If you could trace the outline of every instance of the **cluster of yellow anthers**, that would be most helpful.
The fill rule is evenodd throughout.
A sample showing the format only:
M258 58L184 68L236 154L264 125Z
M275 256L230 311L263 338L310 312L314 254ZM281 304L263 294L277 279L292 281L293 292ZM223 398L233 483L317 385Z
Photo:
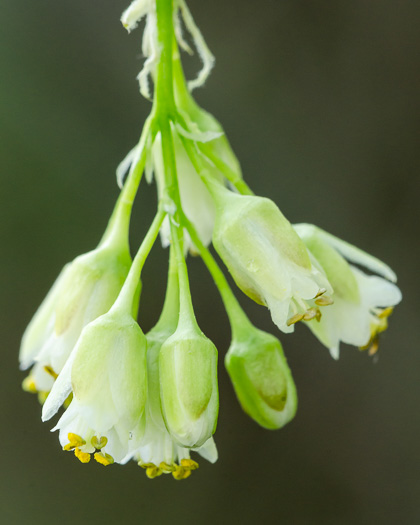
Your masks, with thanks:
M297 323L301 321L310 321L314 319L319 322L322 318L322 314L321 310L317 307L311 307L301 312L299 312L290 317L287 321L287 327ZM321 288L315 297L314 303L318 306L325 306L332 305L334 302L333 298L326 294L327 290L325 288Z
M162 461L158 466L153 463L143 463L139 460L138 465L144 469L148 478L153 479L163 474L172 474L173 478L177 480L180 480L188 478L191 475L192 471L198 469L199 467L198 463L190 459L185 458L180 460L180 464L173 463L169 464Z
M94 435L91 439L91 445L95 448L94 452L90 453L82 451L81 448L86 445L86 441L78 435L73 433L68 433L68 437L69 443L63 447L63 450L68 451L74 451L75 456L83 463L89 463L92 455L96 461L102 465L107 466L113 464L114 460L112 456L100 450L105 447L108 441L105 435L99 438Z
M377 353L379 346L379 335L383 332L388 328L388 318L392 313L394 308L392 307L381 309L374 309L373 313L375 321L371 325L371 337L366 345L360 346L360 350L368 350L368 354L371 356Z

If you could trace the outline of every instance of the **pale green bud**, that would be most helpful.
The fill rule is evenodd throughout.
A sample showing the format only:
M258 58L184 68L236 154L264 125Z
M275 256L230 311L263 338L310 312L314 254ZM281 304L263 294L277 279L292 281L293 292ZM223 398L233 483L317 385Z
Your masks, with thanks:
M244 411L260 425L268 429L280 429L294 417L297 407L297 398L295 385L279 340L273 336L260 330L255 329L250 332L248 337L241 340L233 342L225 358L225 364L233 384L238 399Z
M217 350L211 341L207 338L198 329L187 327L180 328L162 345L159 358L160 387L162 410L168 431L181 446L188 447L195 447L203 445L212 435L216 428L218 412L217 359Z

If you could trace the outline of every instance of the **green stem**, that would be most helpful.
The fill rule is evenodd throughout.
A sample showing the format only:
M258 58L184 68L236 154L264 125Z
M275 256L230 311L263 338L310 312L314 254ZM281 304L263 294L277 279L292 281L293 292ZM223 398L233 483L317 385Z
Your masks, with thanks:
M132 208L134 200L138 190L145 165L147 154L146 145L149 135L152 123L152 119L150 116L146 121L140 139L138 147L141 152L140 156L135 166L131 166L128 177L118 198L104 234L99 244L99 247L119 245L129 250L129 227Z
M175 105L173 89L173 82L172 59L174 35L173 22L173 0L156 0L157 29L160 52L159 62L157 68L155 97L156 111L158 115L166 117L175 114Z
M189 283L187 266L183 252L182 242L183 228L176 225L171 220L171 236L174 247L176 260L177 264L179 284L180 302L179 321L178 326L184 328L199 329L196 320L192 303L191 294Z
M214 151L208 144L204 143L198 143L197 146L204 154L214 165L239 192L243 195L254 195L254 193L243 179L238 177L234 170L231 169Z
M155 242L166 213L160 209L155 217L134 259L127 277L116 301L112 308L125 310L126 312L131 314L133 310L133 302L139 285L141 273L145 262Z
M177 262L174 248L172 245L170 248L169 260L168 279L164 305L159 319L153 329L153 332L159 332L163 331L168 332L174 332L178 323L179 311L179 287Z
M187 86L178 48L177 44L175 39L174 43L173 62L173 71L175 91L175 98L177 105L183 109L194 121L203 110L199 107L190 93ZM217 155L209 143L197 143L198 147L204 154L214 165L239 192L244 195L255 195L249 187L243 179L225 162Z

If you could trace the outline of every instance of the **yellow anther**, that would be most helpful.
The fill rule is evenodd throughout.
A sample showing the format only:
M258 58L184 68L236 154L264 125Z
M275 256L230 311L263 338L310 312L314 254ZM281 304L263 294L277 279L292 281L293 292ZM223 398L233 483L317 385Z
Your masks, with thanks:
M372 343L368 351L368 355L371 356L372 356L377 353L377 352L379 348L379 338L376 338Z
M170 473L176 470L177 466L176 464L169 464L165 462L161 462L159 465L159 469L162 470L163 473Z
M286 324L288 325L286 326L290 326L300 321L304 318L304 314L296 313L298 314L296 314L288 319Z
M138 463L138 467L139 465L140 467L145 469L155 467L157 466L153 463L142 463L140 460Z
M377 315L380 319L385 319L391 315L393 311L393 307L388 307L379 312Z
M22 389L27 392L32 393L37 393L37 390L35 382L31 375L29 375L23 380L22 385Z
M315 308L310 308L304 313L303 318L304 321L309 321L317 317L318 313L319 310Z
M321 296L326 293L327 290L325 288L321 288L318 292L315 297L315 299Z
M69 451L78 447L80 447L86 444L86 442L83 438L76 434L72 433L68 433L68 437L69 443L63 447L63 450Z
M149 479L153 479L159 476L163 473L162 470L155 465L152 466L147 468L146 469L146 474Z
M99 463L102 465L106 466L110 465L114 463L114 460L112 456L106 453L98 452L97 451L94 455L94 459Z
M199 464L195 461L190 459L185 459L182 459L180 463L182 467L186 468L190 470L195 470L199 468Z
M49 392L41 391L39 392L38 393L38 400L40 404L44 404L49 394Z
M319 306L325 306L333 304L334 302L332 297L326 295L322 295L322 296L315 300L315 304L316 304Z
M97 436L93 436L91 440L91 443L95 448L100 450L101 449L107 444L108 440L105 436L101 436L101 437L99 440Z
M63 405L64 408L68 408L68 407L70 404L73 398L73 393L70 393L69 395L64 402Z
M83 452L78 448L75 448L74 452L76 457L83 463L89 463L91 457L89 453Z
M174 478L174 479L179 480L185 479L191 475L191 470L187 468L181 467L183 466L178 466L177 468L172 474Z
M320 322L322 317L322 314L320 310L318 309L316 309L316 314L315 318L317 322Z
M54 371L52 367L48 365L43 367L45 371L46 372L50 375L55 379L58 377L58 374Z

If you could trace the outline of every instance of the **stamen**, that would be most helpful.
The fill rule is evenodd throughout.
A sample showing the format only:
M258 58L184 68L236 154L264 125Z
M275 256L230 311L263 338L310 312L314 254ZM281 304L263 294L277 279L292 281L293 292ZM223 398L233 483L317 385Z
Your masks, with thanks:
M163 473L162 470L155 465L152 466L147 468L146 469L146 474L149 479L153 479L160 476Z
M181 461L180 463L182 467L187 468L191 470L195 470L199 468L199 464L193 460L189 459L181 459Z
M86 442L83 438L76 434L72 433L68 433L68 437L69 443L63 447L63 450L68 451L69 451L82 446L86 444Z
M179 480L185 479L191 475L191 470L187 468L181 467L183 466L178 466L176 470L172 473L172 477L173 475L174 479Z
M393 307L387 307L378 313L377 316L378 317L381 319L385 319L389 317L392 313L393 311Z
M157 466L153 463L142 463L140 460L137 465L144 469L150 468L153 467Z
M294 324L295 324L300 321L304 318L304 314L298 313L288 319L286 324L288 325L286 326L290 326Z
M97 436L93 436L91 440L91 443L95 448L100 450L101 449L107 444L108 440L105 436L101 436L101 437L99 440Z
M70 404L73 399L73 393L71 392L64 402L63 405L64 408L68 408Z
M169 473L173 472L176 470L177 466L176 464L169 464L165 462L161 462L159 465L159 469L163 471L162 472L166 474Z
M57 379L58 375L53 369L51 366L47 365L43 367L45 371L46 372L50 375L55 379Z
M317 317L319 310L320 309L314 308L309 308L303 315L303 320L305 321L309 321Z
M38 392L38 400L41 405L44 404L49 394L50 393L45 391L42 391Z
M315 300L314 302L319 306L325 306L330 305L334 303L334 301L332 297L326 295L322 295L322 296Z
M98 452L97 451L94 455L94 459L99 463L102 465L106 466L110 465L114 463L114 460L112 456L106 453Z
M23 380L22 385L22 389L27 392L32 393L37 393L36 383L35 382L31 375L29 375Z
M89 463L91 457L89 453L83 452L78 448L77 447L74 451L76 457L83 463Z
M375 355L377 352L379 348L379 338L377 337L372 343L368 351L368 355L371 356Z
M315 297L315 299L321 296L326 293L327 290L325 288L321 288L318 292Z

